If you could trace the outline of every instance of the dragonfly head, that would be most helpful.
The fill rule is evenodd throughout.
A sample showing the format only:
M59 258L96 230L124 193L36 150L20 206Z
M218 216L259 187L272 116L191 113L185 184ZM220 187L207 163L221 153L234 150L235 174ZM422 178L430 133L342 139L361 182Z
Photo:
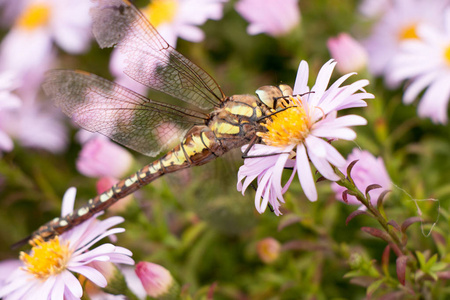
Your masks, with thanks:
M293 96L293 91L291 87L282 83L281 85L277 86L271 86L267 85L263 86L256 90L256 94L258 95L260 101L264 104L271 109L278 110L284 108L283 104L282 106L283 101L279 101L288 96Z

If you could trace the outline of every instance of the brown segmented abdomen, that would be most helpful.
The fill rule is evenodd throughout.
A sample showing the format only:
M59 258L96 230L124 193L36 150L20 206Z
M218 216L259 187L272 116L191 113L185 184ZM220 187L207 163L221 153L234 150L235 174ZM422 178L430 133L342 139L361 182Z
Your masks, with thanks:
M87 204L66 216L55 219L42 226L31 235L32 239L39 236L45 240L51 239L55 236L65 232L88 219L95 214L108 208L117 201L134 192L143 186L148 184L167 173L177 172L176 171L194 166L202 165L216 158L224 153L224 149L221 144L215 137L214 133L207 126L196 126L188 133L183 141L162 157L147 165L132 175L120 181L108 190L97 196L89 200Z

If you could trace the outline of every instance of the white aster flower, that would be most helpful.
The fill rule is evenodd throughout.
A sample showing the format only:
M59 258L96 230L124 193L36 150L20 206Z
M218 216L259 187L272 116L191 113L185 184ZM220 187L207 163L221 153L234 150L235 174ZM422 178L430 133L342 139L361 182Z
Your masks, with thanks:
M284 202L283 195L296 172L299 177L300 183L307 198L312 201L317 201L317 193L310 161L322 176L333 181L339 180L339 176L334 173L332 166L341 167L345 166L346 161L342 156L328 141L337 139L352 140L356 138L356 134L349 126L366 125L366 120L360 116L352 115L337 117L337 111L348 108L366 106L364 99L371 99L374 95L364 92L357 93L370 82L366 80L360 80L346 86L340 86L352 73L341 77L327 89L331 75L336 63L332 59L321 68L314 86L310 89L308 85L308 65L304 60L300 64L292 96L287 101L288 108L273 115L265 125L268 131L259 134L266 145L257 145L250 150L238 174L238 190L243 192L256 177L259 185L255 197L255 204L258 212L262 213L270 202L276 214L280 214L279 208L280 202ZM281 186L281 179L284 168L293 168L293 172L285 187Z
M46 242L41 239L37 239L32 242L33 246L30 254L22 252L20 256L22 262L21 267L14 270L2 283L0 287L0 297L5 300L18 299L80 299L83 293L82 286L73 273L79 273L100 287L105 287L107 283L105 276L100 268L95 268L93 262L99 264L107 262L126 264L135 264L131 258L132 253L127 249L107 243L90 250L93 245L104 238L124 231L124 228L110 228L122 222L124 218L118 217L112 217L101 221L97 219L97 215L69 231ZM75 188L69 188L63 198L62 216L72 212L76 193Z
M0 49L0 69L10 69L22 74L34 68L39 68L41 62L47 59L47 56L52 54L53 48L53 42L66 51L70 53L80 53L88 49L91 34L90 25L90 19L88 11L91 4L89 0L26 0L21 3L21 10L13 26L3 40Z
M20 109L9 110L1 114L0 123L0 128L9 136L18 141L22 146L30 148L44 149L51 152L56 153L63 151L67 144L67 131L62 121L62 114L54 107L34 102L29 99L24 99Z
M4 121L2 122L7 114L16 111L20 107L22 103L20 98L11 92L18 87L19 83L16 77L13 73L9 72L4 72L0 74L0 151L11 151L13 148L13 142L9 134L5 130L5 126Z
M403 99L404 103L409 104L413 102L423 90L425 90L418 106L418 113L420 117L430 117L434 123L446 124L448 120L447 112L450 95L450 9L446 9L445 27L441 30L434 27L425 25L418 28L417 34L421 39L408 41L403 44L401 48L401 52L394 58L389 72L391 77L396 81L409 80L404 92Z
M371 35L364 43L368 51L369 57L369 71L375 75L386 75L386 83L392 87L396 86L399 82L389 77L389 73L387 69L392 61L393 57L399 53L399 48L403 41L418 38L416 30L421 24L428 24L436 26L442 26L443 22L443 16L442 11L449 4L449 0L393 0L393 3L387 7L385 13L374 26Z

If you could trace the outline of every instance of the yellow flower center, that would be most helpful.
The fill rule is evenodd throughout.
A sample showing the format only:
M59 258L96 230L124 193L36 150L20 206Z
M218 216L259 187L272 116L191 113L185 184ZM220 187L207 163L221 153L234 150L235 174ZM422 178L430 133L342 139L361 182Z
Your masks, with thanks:
M56 237L51 240L45 242L42 238L35 239L31 242L32 246L31 255L24 252L20 252L20 259L24 262L25 266L24 269L28 272L32 274L37 278L41 279L45 279L50 276L58 274L66 269L66 265L72 253L69 248L69 243L61 244L57 235Z
M412 25L406 27L400 32L400 36L399 38L400 40L411 39L419 39L419 37L416 30L417 26L416 24L412 24Z
M148 18L155 28L162 24L170 22L174 19L176 12L178 4L178 0L153 0L148 6L142 9L142 11Z
M448 66L450 66L450 45L448 45L444 51L444 58Z
M42 3L33 4L28 7L19 17L16 23L17 26L24 29L29 30L35 29L39 27L47 25L49 21L50 17L50 7L47 5Z
M311 121L306 112L301 100L300 95L296 98L292 97L289 98L288 106L282 111L275 113L268 122L262 126L266 126L267 132L259 133L258 134L266 145L278 147L283 147L294 144L296 145L302 143L309 133L311 126Z

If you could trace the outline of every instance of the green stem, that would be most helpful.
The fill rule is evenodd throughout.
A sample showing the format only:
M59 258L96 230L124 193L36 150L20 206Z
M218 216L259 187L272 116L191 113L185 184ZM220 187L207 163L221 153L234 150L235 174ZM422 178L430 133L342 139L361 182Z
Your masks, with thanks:
M345 176L345 175L336 168L335 169L336 173L341 177L341 180L336 183L348 189L367 209L375 218L389 235L391 238L393 243L399 248L403 255L409 255L409 251L405 248L400 239L389 224L387 219L380 213L380 211L375 208L362 192L358 189L353 181Z

